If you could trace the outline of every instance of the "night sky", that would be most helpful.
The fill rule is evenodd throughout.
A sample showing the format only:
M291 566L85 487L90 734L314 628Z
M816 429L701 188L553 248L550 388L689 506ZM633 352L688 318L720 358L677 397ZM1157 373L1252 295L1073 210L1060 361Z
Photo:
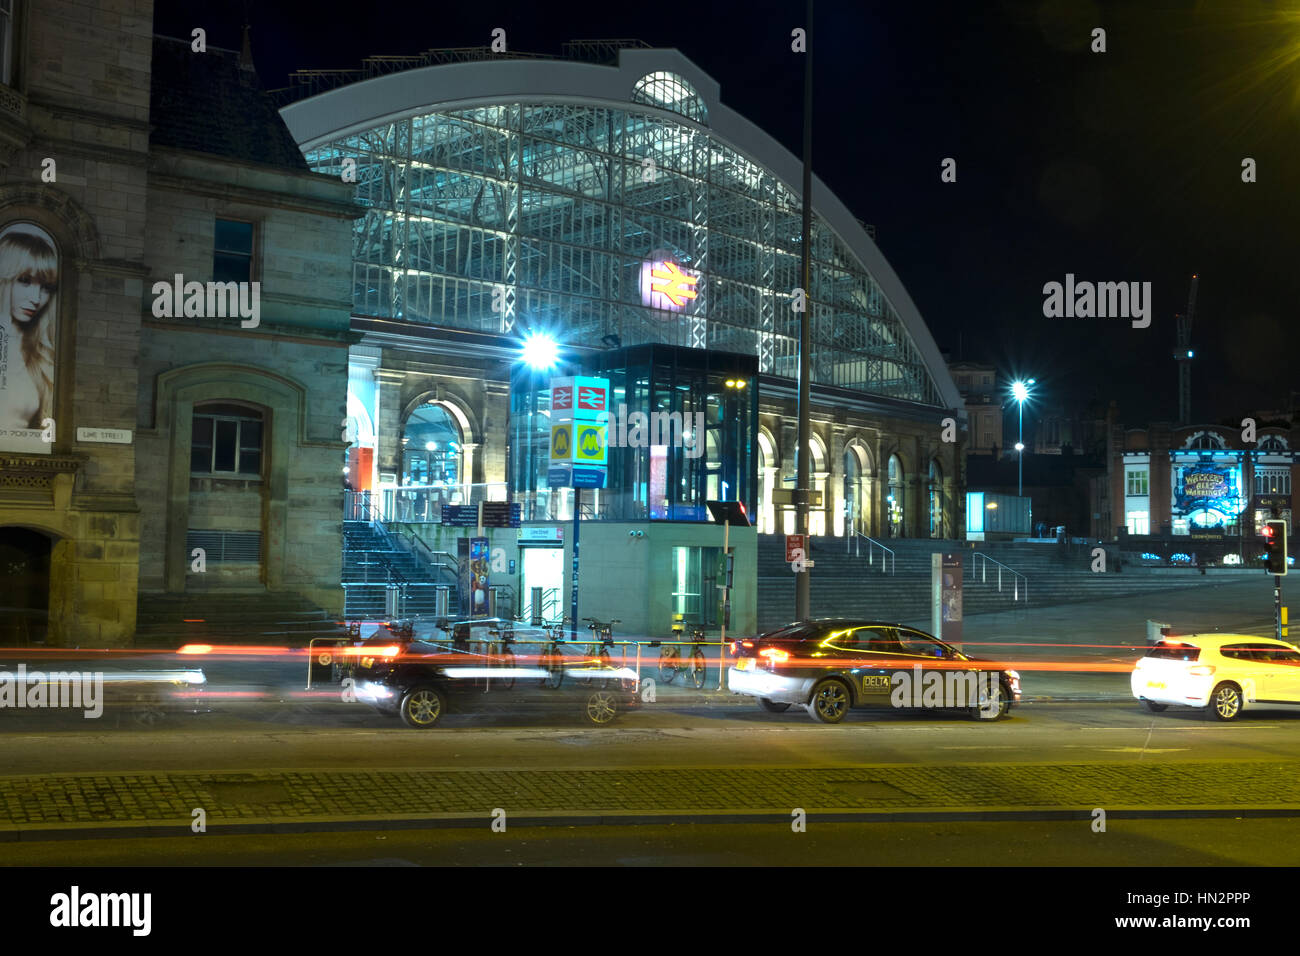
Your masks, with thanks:
M1175 313L1185 310L1190 276L1201 274L1194 330L1193 419L1213 422L1253 410L1284 408L1295 388L1300 292L1300 0L982 2L819 2L815 16L814 170L859 218L876 226L878 243L904 282L939 344L955 357L992 362L1007 376L1036 377L1041 400L1074 410L1118 400L1122 420L1134 425L1176 416ZM180 37L203 25L212 45L236 48L247 8L255 62L266 88L283 87L294 68L358 68L366 55L416 54L428 48L488 45L492 28L504 27L512 50L558 54L568 38L632 38L679 49L720 82L722 100L800 154L803 59L790 51L790 30L803 24L803 2L563 3L328 2L159 0L155 32ZM1150 328L1134 329L1126 318L1044 318L1044 282L1063 282L1067 272L1079 280L1151 282L1154 306ZM1090 53L1091 30L1105 28L1107 53ZM957 182L940 182L940 162L957 159ZM1257 160L1257 183L1242 183L1242 158Z

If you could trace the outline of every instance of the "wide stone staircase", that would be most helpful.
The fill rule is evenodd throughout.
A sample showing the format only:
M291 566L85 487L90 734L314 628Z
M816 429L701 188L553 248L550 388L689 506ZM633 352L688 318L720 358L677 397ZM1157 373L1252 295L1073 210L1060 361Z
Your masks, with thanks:
M185 644L304 646L313 638L343 637L347 631L337 618L297 594L258 591L230 591L221 593L175 594L142 593L139 597L137 611L136 647L174 649Z
M1258 570L1211 569L1205 577L1190 567L1143 567L1126 564L1116 573L1114 549L1107 554L1107 572L1092 572L1092 546L998 542L947 541L935 539L892 539L886 543L894 552L893 561L877 547L868 558L868 541L861 540L859 554L846 553L844 538L818 538L812 547L811 609L812 617L845 617L899 621L923 620L930 615L931 553L960 551L963 558L963 615L1075 603L1148 592L1203 586L1209 579L1215 582L1259 576ZM794 575L785 559L783 536L758 535L758 619L760 632L790 622L794 606ZM1023 580L1002 568L999 591L999 564L1021 573Z
M457 609L456 582L454 572L445 567L432 564L396 542L393 536L363 520L343 522L344 546L342 580L345 591L345 615L348 620L375 620L385 617L385 602L389 585L395 585L400 593L399 617L408 618L435 614L438 586L448 587L448 615L455 616Z

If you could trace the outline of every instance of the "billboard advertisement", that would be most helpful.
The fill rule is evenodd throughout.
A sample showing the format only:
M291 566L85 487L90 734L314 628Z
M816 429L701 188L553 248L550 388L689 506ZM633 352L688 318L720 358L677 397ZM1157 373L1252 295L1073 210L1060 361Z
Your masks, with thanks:
M45 231L30 223L18 222L0 227L0 309L4 309L0 328L0 451L50 454L52 447L56 377L56 353L58 326L59 259L53 239Z

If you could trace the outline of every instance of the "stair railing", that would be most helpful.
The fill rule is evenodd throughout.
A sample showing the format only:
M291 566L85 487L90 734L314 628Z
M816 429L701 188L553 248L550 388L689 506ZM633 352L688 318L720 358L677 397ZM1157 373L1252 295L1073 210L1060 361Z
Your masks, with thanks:
M860 532L855 528L850 528L845 536L846 544L846 554L850 552L860 557L860 544L862 540L868 541L868 552L869 564L874 564L874 553L877 548L881 551L881 573L895 574L895 551L873 538Z
M996 575L997 589L1000 593L1003 589L1003 574L1004 570L1010 576L1013 587L1013 601L1019 601L1023 599L1027 604L1028 581L1025 575L980 552L974 552L971 569L973 574L978 574L981 583L987 583L988 564L996 565Z

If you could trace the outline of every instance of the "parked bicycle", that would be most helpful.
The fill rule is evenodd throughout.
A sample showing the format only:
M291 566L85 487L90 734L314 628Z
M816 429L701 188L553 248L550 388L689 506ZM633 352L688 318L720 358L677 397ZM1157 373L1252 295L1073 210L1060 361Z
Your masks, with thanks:
M676 677L679 671L683 672L696 689L702 689L706 679L706 659L703 651L706 635L702 629L695 626L692 630L692 646L689 661L683 659L681 643L662 644L659 666L660 679L666 684L671 684ZM684 631L683 624L675 624L673 628L674 641L680 642Z
M542 681L543 686L549 689L558 689L564 681L564 657L562 645L564 641L563 632L571 621L566 617L558 621L543 623L541 626L548 636L539 656L539 666L548 673Z
M507 676L498 679L506 690L513 688L515 681L514 670L516 666L516 658L512 648L514 641L513 627L509 621L503 621L489 629L490 641L487 648L487 653L492 666L504 669L510 672Z
M618 619L613 619L607 622L602 622L594 618L584 618L592 635L592 642L585 647L585 654L589 665L597 665L603 669L612 669L617 666L613 660L613 649L612 626L622 622ZM624 678L620 682L626 687L634 688L636 684L635 678ZM608 687L610 683L608 679L601 683L601 687Z

